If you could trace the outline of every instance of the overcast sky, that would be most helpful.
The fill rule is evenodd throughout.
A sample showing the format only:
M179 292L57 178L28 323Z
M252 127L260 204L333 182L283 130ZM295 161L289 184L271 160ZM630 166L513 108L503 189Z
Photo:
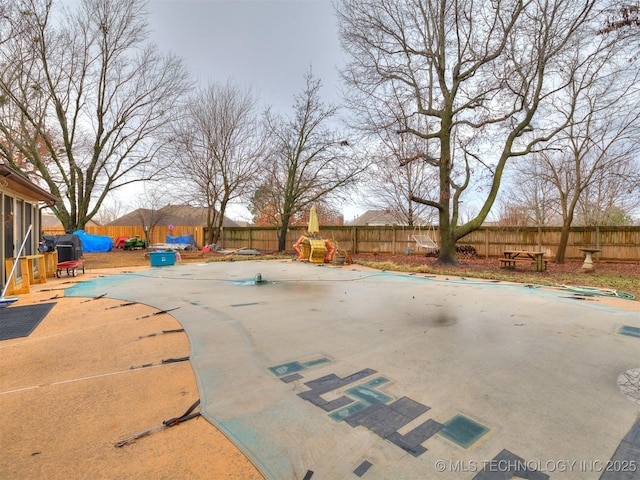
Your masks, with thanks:
M301 93L305 85L303 76L311 69L315 77L322 81L321 98L326 103L340 103L340 84L338 70L344 63L344 56L340 47L332 0L149 0L151 39L165 52L171 51L183 58L194 79L203 86L211 82L225 82L230 79L242 86L253 88L262 106L271 106L276 113L291 114L295 94ZM342 210L346 221L352 220L364 210L360 207L346 206ZM248 212L235 208L228 216L248 220Z
M233 80L244 86L253 87L262 103L273 106L279 113L289 113L293 102L293 96L301 92L304 85L304 74L311 68L315 76L323 82L321 93L324 102L339 102L339 82L337 68L343 64L343 57L339 44L334 10L331 0L150 0L152 40L164 51L172 51L185 60L187 66L196 80L205 85L209 82Z

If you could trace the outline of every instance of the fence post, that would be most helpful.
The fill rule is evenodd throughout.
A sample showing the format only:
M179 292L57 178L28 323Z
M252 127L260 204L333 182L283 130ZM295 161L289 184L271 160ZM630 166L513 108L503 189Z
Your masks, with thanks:
M489 258L489 229L487 228L485 228L485 258Z
M358 253L357 248L357 227L353 226L351 230L351 235L352 253L354 254Z
M396 235L395 226L396 225L392 224L392 254L397 254L396 247Z

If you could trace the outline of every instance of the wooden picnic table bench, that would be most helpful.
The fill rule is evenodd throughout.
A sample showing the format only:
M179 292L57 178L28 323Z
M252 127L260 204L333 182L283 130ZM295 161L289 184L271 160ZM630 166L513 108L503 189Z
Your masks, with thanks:
M500 259L500 264L501 268L509 268L514 269L518 263L525 263L531 265L534 270L539 272L547 270L547 260L544 259L544 252L534 251L506 250L504 252L504 258Z

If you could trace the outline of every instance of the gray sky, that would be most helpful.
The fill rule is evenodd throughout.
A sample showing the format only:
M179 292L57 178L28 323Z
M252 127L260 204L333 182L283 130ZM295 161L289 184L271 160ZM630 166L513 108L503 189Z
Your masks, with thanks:
M226 82L229 78L244 86L253 87L262 104L273 106L278 113L290 113L294 95L301 92L304 85L304 75L310 67L316 77L321 79L323 84L321 95L325 102L339 103L339 80L336 68L342 64L342 54L339 44L332 0L150 0L152 40L164 51L172 51L185 60L187 66L196 80L203 85L213 81Z
M276 113L291 114L294 96L302 92L305 74L311 69L315 77L322 81L321 98L326 103L340 103L340 84L338 69L345 61L340 47L332 0L149 0L151 39L165 52L171 51L183 59L195 80L203 86L211 82L225 82L231 79L242 86L253 88L262 106L271 106ZM342 212L346 221L352 220L364 211L360 206L343 206ZM233 205L228 214L231 218L248 220L250 217L247 210Z

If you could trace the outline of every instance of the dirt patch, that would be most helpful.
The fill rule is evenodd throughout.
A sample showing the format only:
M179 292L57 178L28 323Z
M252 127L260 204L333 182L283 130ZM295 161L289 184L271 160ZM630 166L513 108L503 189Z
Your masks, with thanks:
M83 255L86 267L94 269L135 267L150 266L149 252L146 250L129 250L115 249L108 252L85 252ZM175 263L200 263L210 261L241 259L246 260L261 259L269 256L268 255L252 256L224 254L212 252L205 253L197 250L178 251L180 259Z
M108 252L86 252L82 255L85 262L85 267L93 269L118 268L140 266L150 266L150 259L146 250L129 250L115 249ZM185 253L183 262L191 262L191 256L188 260ZM201 256L198 260L202 261Z

